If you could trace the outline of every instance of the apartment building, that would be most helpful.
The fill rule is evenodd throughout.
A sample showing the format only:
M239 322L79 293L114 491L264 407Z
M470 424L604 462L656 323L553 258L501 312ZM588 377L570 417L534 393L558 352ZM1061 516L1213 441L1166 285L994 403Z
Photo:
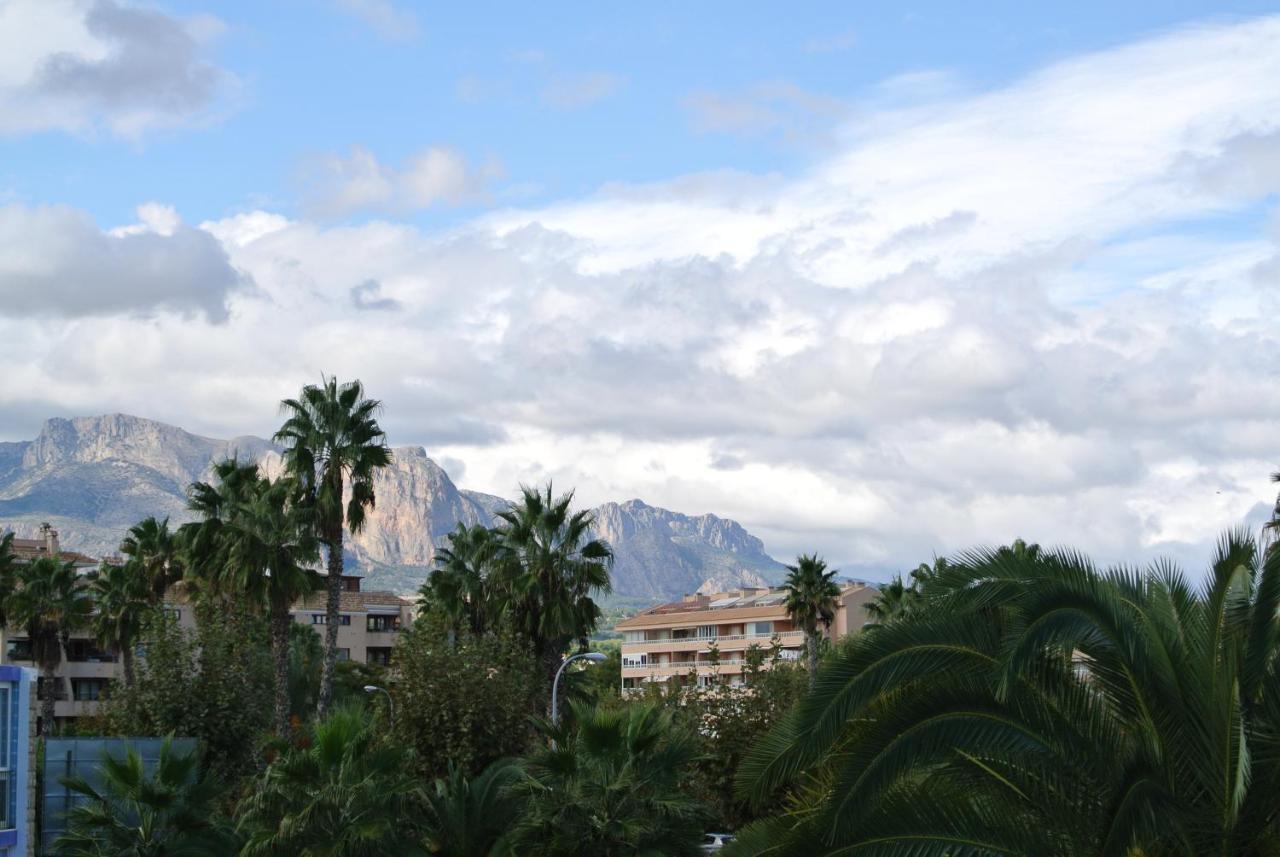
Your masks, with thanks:
M343 577L338 640L338 659L386 665L400 630L413 623L415 600L384 591L362 591L360 576L350 575ZM59 720L94 714L113 680L123 678L119 653L102 649L86 629L72 633L57 675L52 681L55 695L55 717ZM19 562L28 562L43 556L57 556L63 561L72 561L81 575L99 567L99 560L74 552L60 550L57 531L45 524L38 539L13 539L13 551ZM31 644L24 628L0 628L0 663L33 667ZM291 612L296 622L312 627L323 637L326 623L325 594L322 590L298 603ZM171 591L166 598L162 609L183 628L195 628L194 609L181 592ZM47 681L41 677L38 693L43 700Z
M360 591L360 577L344 576L344 589L340 598L340 624L338 634L338 659L377 665L388 665L399 631L411 625L416 611L415 600L384 591ZM322 591L313 594L295 606L292 611L295 621L311 626L323 637L326 630L326 594Z
M714 679L735 686L742 683L747 651L754 644L767 651L777 644L784 659L797 660L803 657L805 642L803 631L794 624L784 606L786 592L779 588L758 588L711 594L688 595L681 601L656 606L618 624L615 629L625 636L621 645L623 693L636 690L648 682L709 683ZM842 586L834 621L827 633L835 639L861 629L868 619L864 605L875 598L878 590L865 584L851 583ZM718 664L712 663L712 646L718 651Z

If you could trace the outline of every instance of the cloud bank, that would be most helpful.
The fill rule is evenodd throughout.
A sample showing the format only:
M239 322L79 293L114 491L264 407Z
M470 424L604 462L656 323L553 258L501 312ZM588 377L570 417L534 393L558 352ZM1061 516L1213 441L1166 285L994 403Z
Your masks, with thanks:
M1159 553L1201 559L1215 534L1268 499L1280 408L1280 337L1268 321L1280 280L1280 232L1270 208L1280 187L1280 18L1190 28L1046 67L1002 89L861 107L833 131L829 154L797 178L713 173L607 190L539 210L502 210L441 233L387 220L339 227L257 210L160 236L170 219L155 208L149 233L113 238L70 211L18 209L0 216L10 253L38 243L114 248L134 238L173 249L203 241L227 255L220 266L193 252L191 271L244 271L254 289L218 288L226 276L192 277L185 299L168 305L151 293L92 323L69 311L34 325L12 286L0 311L0 400L18 414L130 410L220 435L270 431L278 399L325 372L359 377L384 401L394 443L424 443L477 489L509 494L518 483L554 478L588 503L634 496L692 513L712 511L740 519L781 556L816 549L847 571L880 574L983 541L1070 542L1109 560ZM466 170L443 169L411 191L414 160L392 169L356 149L335 170L334 212L448 199ZM92 279L89 266L39 271L21 273L42 290ZM92 248L88 259L143 253ZM103 294L128 293L122 279L107 279ZM27 437L25 422L0 431Z

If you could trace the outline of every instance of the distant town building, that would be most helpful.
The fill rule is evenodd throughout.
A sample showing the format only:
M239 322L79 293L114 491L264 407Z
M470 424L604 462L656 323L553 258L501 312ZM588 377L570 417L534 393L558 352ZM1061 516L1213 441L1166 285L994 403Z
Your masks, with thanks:
M415 613L415 600L384 591L361 591L361 577L349 574L343 577L338 638L338 659L378 665L387 665L399 631L412 623ZM113 680L124 678L119 653L102 649L87 629L72 633L57 675L52 681L56 720L72 719L96 713ZM64 561L72 561L81 575L99 567L100 561L77 552L60 550L57 531L45 523L39 539L13 539L13 551L19 562L28 562L43 556L55 556ZM25 629L4 627L0 629L0 663L33 666L31 644ZM325 628L325 594L322 589L295 605L291 612L296 622L312 627L323 639ZM195 628L194 609L178 590L169 592L162 609L183 628ZM43 677L39 685L39 698L43 700L46 689ZM108 557L107 562L124 561L119 557Z
M734 686L742 684L747 651L754 644L767 652L776 645L783 660L803 659L805 642L804 633L792 621L785 608L786 591L780 588L755 588L704 595L688 595L681 601L659 605L618 623L615 630L625 635L621 645L623 693L639 690L646 682L696 682L702 686L716 680ZM878 594L875 588L858 582L842 586L835 617L827 635L836 639L860 629L869 621L864 606ZM718 663L713 659L713 648L718 654Z

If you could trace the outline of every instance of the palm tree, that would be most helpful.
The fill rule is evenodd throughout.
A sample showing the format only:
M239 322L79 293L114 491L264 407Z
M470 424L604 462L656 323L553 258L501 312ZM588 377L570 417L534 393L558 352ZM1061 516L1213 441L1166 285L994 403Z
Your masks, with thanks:
M537 750L520 762L521 777L512 786L511 793L526 802L512 835L516 853L538 857L573 857L584 854L618 857L625 855L700 855L701 835L708 816L704 806L682 789L698 756L694 736L673 726L672 715L650 705L638 704L620 708L594 709L574 705L571 726L552 727L543 722L540 727L555 744Z
M217 815L217 802L222 790L214 780L200 777L197 752L182 754L173 748L171 738L164 741L153 773L148 775L138 751L129 746L123 759L105 755L100 765L97 787L83 778L63 778L62 784L87 800L69 810L67 831L55 841L54 853L63 857L167 857L174 854L184 857L219 857L236 852L234 837Z
M501 760L493 763L475 777L467 778L462 768L451 764L446 777L435 781L426 791L424 801L426 824L425 842L429 853L456 857L506 857L510 852L504 838L518 817L519 804L507 792L519 772L512 760Z
M71 632L87 625L92 609L92 602L72 562L43 556L17 568L15 590L8 600L5 612L12 623L26 628L35 660L45 687L42 703L41 736L52 736L54 724L55 695L54 680Z
M840 587L835 581L836 570L827 571L825 562L816 556L807 554L798 557L796 565L787 567L788 573L784 586L786 593L785 608L793 620L805 632L810 690L814 686L818 670L819 625L828 628L834 619L840 594Z
M515 628L533 643L550 685L566 647L576 639L584 648L588 637L594 629L601 613L592 596L611 592L610 571L614 553L605 541L590 537L594 518L589 511L571 512L572 492L554 498L550 483L543 491L524 486L520 503L498 515L502 522L497 531L502 544L502 558L497 571L501 579L495 582L508 606Z
M0 536L0 626L8 625L5 613L9 599L14 591L17 565L17 560L12 550L13 533L9 532Z
M436 611L447 621L455 633L465 630L477 635L485 632L496 620L502 609L499 594L490 579L501 556L501 544L493 530L479 525L469 527L461 523L446 537L447 543L436 551L434 568L420 590L419 609L427 612Z
M918 596L913 586L906 585L900 574L895 574L890 582L879 587L879 594L865 605L865 609L871 619L870 625L878 626L904 615L909 612Z
M943 572L929 611L852 640L824 671L816 688L740 768L742 794L758 801L790 784L794 812L750 828L740 837L733 854L1001 855L1189 857L1208 854L1265 857L1280 853L1280 640L1280 549L1260 550L1246 531L1223 537L1204 585L1194 587L1170 562L1101 572L1077 552L1008 548L967 553Z
M150 601L153 592L139 560L135 558L121 565L102 563L96 573L90 576L88 592L94 604L91 626L98 641L103 646L120 653L126 690L132 692L134 685L134 648L145 617L154 609Z
M419 815L416 796L420 786L412 773L412 751L383 739L371 727L362 710L341 708L316 724L309 743L284 749L264 772L241 805L239 827L247 840L240 857L282 857L286 855L341 855L345 857L375 857L425 854L416 826Z
M191 507L205 516L205 525L195 532L193 544L200 544L204 551L195 568L214 594L230 594L263 611L268 618L275 669L275 723L278 736L286 736L289 729L289 685L290 631L293 624L290 607L318 586L317 574L307 566L318 560L319 552L311 524L310 508L302 503L296 483L287 477L273 482L261 476L256 466L229 459L214 466L217 484L195 483L190 489Z
M936 556L932 564L922 563L909 574L910 584L905 584L901 575L895 574L890 582L881 586L879 595L864 607L873 621L869 624L874 627L908 615L923 604L948 566L948 559ZM1027 546L1020 540L1014 543L1013 550L1027 550ZM1031 546L1036 552L1039 546Z
M150 591L151 604L159 604L170 586L182 579L183 573L180 539L169 528L169 519L158 520L154 517L148 517L129 529L128 534L121 543L120 552L136 561L148 580Z
M379 401L366 398L359 380L340 385L335 378L326 378L320 386L307 385L298 398L281 402L286 419L274 439L285 446L285 460L288 471L296 478L314 512L315 534L326 547L328 566L325 642L326 647L317 711L323 717L331 702L337 647L343 569L344 527L354 533L362 529L367 512L375 505L374 474L391 463L391 453L375 415L381 406Z

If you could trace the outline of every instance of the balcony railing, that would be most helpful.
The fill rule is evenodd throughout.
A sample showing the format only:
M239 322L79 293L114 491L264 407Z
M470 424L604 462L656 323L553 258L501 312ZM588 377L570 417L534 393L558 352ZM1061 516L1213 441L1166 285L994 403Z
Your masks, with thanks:
M768 640L777 637L784 640L802 637L805 632L798 630L767 633L726 635L720 635L708 637L665 637L640 640L624 640L624 642L633 645L643 643L687 643L710 644L714 642L750 639Z
M653 662L642 664L629 663L623 662L623 669L661 669L705 667L710 668L717 665L723 666L744 664L746 660L742 658L723 658L715 664L708 660L692 661Z

